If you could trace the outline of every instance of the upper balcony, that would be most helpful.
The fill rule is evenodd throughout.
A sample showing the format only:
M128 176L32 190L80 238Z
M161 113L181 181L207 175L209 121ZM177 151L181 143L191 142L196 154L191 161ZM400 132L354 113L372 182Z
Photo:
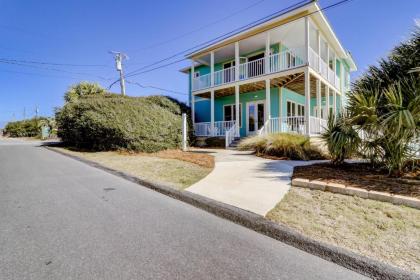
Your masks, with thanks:
M255 80L256 78L305 66L309 66L337 91L342 92L344 87L343 81L349 71L348 67L344 69L344 64L347 54L341 50L336 51L337 47L335 43L330 43L331 38L323 35L314 20L309 17L305 17L243 38L239 37L235 40L229 41L223 45L208 49L191 57L193 61L192 71L194 71L191 82L192 93L248 80Z

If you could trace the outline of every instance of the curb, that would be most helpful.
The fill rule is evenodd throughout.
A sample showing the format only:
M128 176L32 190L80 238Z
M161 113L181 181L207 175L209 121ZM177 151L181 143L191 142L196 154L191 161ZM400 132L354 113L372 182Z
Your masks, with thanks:
M360 188L356 188L336 183L328 183L316 180L311 181L307 179L298 178L294 178L292 181L292 186L319 190L346 195L355 196L362 198L368 199L400 205L411 207L416 209L420 209L420 200L416 198L398 195L394 195L386 192L370 191Z
M294 247L307 252L374 279L390 280L392 279L403 280L420 279L420 274L412 273L358 254L354 253L349 250L311 239L284 225L272 222L257 214L211 199L186 191L180 191L163 184L153 182L135 177L122 172L104 166L95 162L78 157L49 147L44 147L49 150L71 158L125 179L194 206L220 217L226 219Z

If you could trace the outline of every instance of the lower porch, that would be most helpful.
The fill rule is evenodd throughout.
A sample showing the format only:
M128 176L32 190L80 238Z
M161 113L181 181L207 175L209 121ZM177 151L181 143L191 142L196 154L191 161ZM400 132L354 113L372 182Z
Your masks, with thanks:
M194 131L196 136L209 137L227 136L233 138L260 134L286 132L303 134L308 136L321 134L327 125L328 114L335 114L340 111L343 105L342 96L326 83L308 71L308 75L303 72L283 77L260 81L248 84L234 86L220 90L211 91L194 97ZM307 76L309 80L305 82Z

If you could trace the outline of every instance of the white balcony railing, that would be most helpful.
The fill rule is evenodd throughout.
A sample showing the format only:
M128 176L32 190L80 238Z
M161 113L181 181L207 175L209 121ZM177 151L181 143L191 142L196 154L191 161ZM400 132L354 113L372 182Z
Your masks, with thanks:
M211 123L212 122L205 122L195 123L194 126L194 132L195 136L203 136L207 137L212 136L225 136L226 132L235 126L235 121L216 121L218 122L214 122L214 127L212 130Z
M243 80L263 75L265 74L265 58L261 58L259 59L241 64L240 65L240 80Z
M290 117L283 117L271 118L265 122L264 126L260 129L259 134L261 135L275 133L292 133L305 134L305 121L304 116L292 116ZM324 132L325 128L327 124L327 120L315 117L310 116L310 134L314 134L318 135Z
M239 67L239 80L245 80L264 75L278 72L290 69L304 65L305 61L303 58L303 48L294 48L271 55L269 59L269 70L268 74L265 67L266 61L265 57L252 61L240 64ZM235 67L232 67L214 72L214 85L217 86L229 83L235 81ZM206 74L193 79L193 91L205 89L211 86L211 74Z
M328 80L331 84L335 85L335 75L334 71L330 68L328 68Z
M319 65L319 57L317 53L311 48L309 48L309 65L314 69L319 72L320 72Z
M193 80L193 90L199 90L207 88L209 88L211 83L211 75L209 74L205 74L207 75L198 76L200 77L195 77Z
M339 76L337 76L334 72L322 58L320 60L319 56L316 51L315 51L311 48L309 48L309 64L314 70L318 72L333 85L337 89L341 91L341 84Z
M310 116L309 118L310 120L310 134L320 134L324 132L327 125L327 120L315 117Z
M235 81L235 67L231 67L218 71L214 72L214 84L216 85L220 85L229 83Z
M335 78L335 87L341 91L341 81L339 77L337 75Z

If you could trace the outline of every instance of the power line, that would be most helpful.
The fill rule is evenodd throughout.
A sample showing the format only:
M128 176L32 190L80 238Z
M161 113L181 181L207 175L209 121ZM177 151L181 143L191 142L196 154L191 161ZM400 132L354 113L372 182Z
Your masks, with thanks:
M109 78L107 78L89 73L78 72L74 72L61 69L48 67L44 67L37 65L30 65L22 63L7 61L1 60L0 58L0 63L8 64L26 67L40 69L51 71L61 72L70 74L83 75L83 76L87 75L98 78L102 80L107 81L112 80Z
M256 24L262 21L272 17L275 16L279 16L279 13L283 13L283 12L291 9L299 5L305 4L309 3L308 0L304 0L296 3L280 10L276 12L250 23L243 26L235 29L229 32L212 39L182 51L176 53L170 56L155 62L142 67L136 70L130 71L132 72L127 73L127 77L132 75L136 73L137 72L155 65L160 63L166 61L183 54L187 52L209 44L215 41L230 35L246 28L249 28L249 26Z
M180 62L188 59L185 58L169 63L147 70L141 71L141 70L149 68L149 67L171 59L179 55L187 52L202 46L203 45L207 45L210 43L230 35L231 34L249 26L250 25L256 25L261 24L255 22L261 22L262 18L250 24L245 25L244 27L238 28L223 35L216 37L216 38L200 44L191 48L185 50L177 53L171 56L151 64L130 72L130 73L126 74L126 77L130 77L142 74L160 69ZM343 4L353 0L342 0L335 3L300 17L293 19L289 23L311 15ZM308 3L310 2L306 1L301 1L295 4L281 10L273 14L280 13L302 3L303 2ZM265 21L267 21L280 15L273 16L271 13L271 15L264 17ZM116 80L112 85L119 81L120 80Z
M10 59L4 58L0 58L0 60L5 61L21 63L30 64L36 64L47 65L60 66L79 67L109 67L108 65L100 64L74 64L60 63L46 62L38 61L26 60Z
M130 81L126 80L127 83L133 84L138 86L142 88L150 88L159 90L167 92L174 93L172 94L184 95L188 96L188 93L181 92L167 89L155 86L149 85L143 85L137 82Z
M81 79L77 77L65 76L61 76L45 74L38 73L26 72L17 71L7 70L0 69L0 72L12 73L16 74L31 75L39 76L44 77L51 77L55 78L72 79L79 80Z
M258 5L265 1L266 0L260 0L252 4L234 12L219 19L211 22L207 24L201 26L195 29L172 38L164 41L159 42L143 48L136 50L132 52L136 52L158 47L167 44L185 37L189 35L193 34L206 28L224 21L234 16Z

